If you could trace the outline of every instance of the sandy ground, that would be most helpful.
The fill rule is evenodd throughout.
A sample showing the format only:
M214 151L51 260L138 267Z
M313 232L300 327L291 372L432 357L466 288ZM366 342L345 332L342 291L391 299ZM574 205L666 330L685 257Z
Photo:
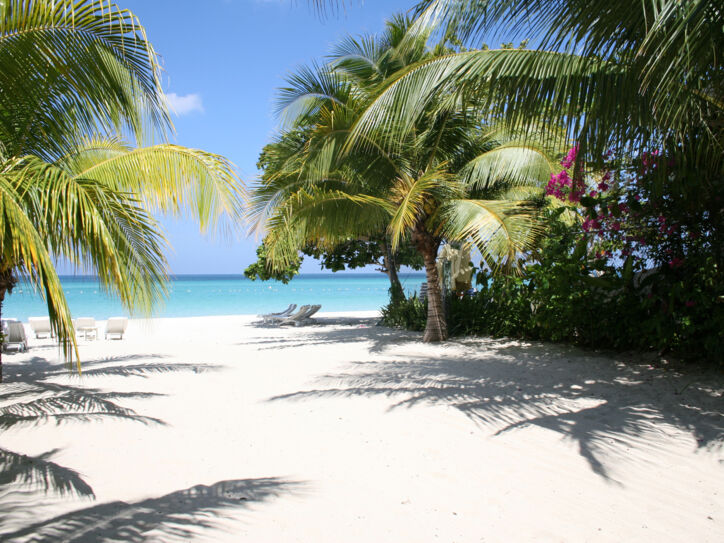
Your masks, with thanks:
M717 374L684 374L560 346L487 339L467 339L439 345L422 344L420 335L375 327L374 313L352 315L322 314L314 326L278 329L256 325L246 316L132 321L123 341L81 340L84 376L69 376L51 340L32 340L29 353L3 355L5 381L0 387L0 542L54 541L368 542L649 541L724 542L724 380Z

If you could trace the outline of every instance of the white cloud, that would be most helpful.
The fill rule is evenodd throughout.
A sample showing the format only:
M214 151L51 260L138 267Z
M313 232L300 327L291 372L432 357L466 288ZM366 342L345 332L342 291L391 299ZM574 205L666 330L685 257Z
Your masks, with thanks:
M203 113L204 109L201 97L199 94L193 93L181 96L174 93L168 93L166 96L168 104L172 112L179 116L186 115L195 111Z

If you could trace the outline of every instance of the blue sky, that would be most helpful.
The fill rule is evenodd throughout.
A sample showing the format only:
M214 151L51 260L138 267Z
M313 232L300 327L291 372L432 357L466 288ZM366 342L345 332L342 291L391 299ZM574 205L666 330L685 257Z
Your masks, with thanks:
M415 0L376 0L354 1L341 13L322 18L312 11L306 0L130 0L116 0L119 5L134 12L146 29L149 39L161 57L164 69L163 85L178 113L174 118L176 130L175 143L224 155L236 164L243 180L252 180L257 174L255 166L260 150L271 138L278 123L273 113L276 89L284 84L284 77L298 67L327 54L331 45L347 34L377 33L382 30L385 20L395 12L410 10ZM254 260L258 239L250 238L232 242L200 236L194 222L179 220L162 220L174 250L168 257L172 273L239 273ZM320 272L319 264L307 258L301 272Z

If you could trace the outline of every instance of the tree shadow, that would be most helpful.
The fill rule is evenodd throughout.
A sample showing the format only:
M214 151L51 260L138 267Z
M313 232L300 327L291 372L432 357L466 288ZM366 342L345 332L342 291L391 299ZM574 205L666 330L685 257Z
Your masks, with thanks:
M303 491L306 484L274 477L264 478L220 481L211 485L198 485L158 497L130 503L120 501L95 505L55 517L12 532L0 533L0 540L9 542L22 540L29 536L37 543L62 541L67 542L102 542L121 541L133 543L187 539L196 535L200 530L216 528L219 518L230 514L239 509L249 509L254 503L262 503L286 494L294 494Z
M120 405L117 401L127 399L145 399L163 395L158 393L137 391L111 391L87 386L78 379L68 379L67 369L61 365L51 363L44 358L34 357L23 365L13 366L0 390L0 431L6 431L14 427L35 426L50 423L57 424L98 421L110 418L151 425L165 425L164 420L141 414L130 408ZM64 494L71 493L81 496L93 497L93 490L75 471L54 463L48 460L56 451L33 457L0 448L0 491L11 487L37 489ZM153 361L164 357L156 355L133 355L120 357L106 357L85 362L83 376L88 377L119 376L128 377L147 377L153 374L186 371L202 372L217 369L219 366L176 363L168 364ZM64 377L60 383L57 377Z
M569 347L545 344L524 344L507 340L467 339L436 346L424 345L424 355L405 354L411 344L400 341L382 360L354 362L345 371L321 376L315 388L273 397L268 401L307 400L318 398L384 395L394 400L389 409L409 408L419 404L445 405L457 409L494 436L532 425L552 430L578 445L579 452L596 474L611 481L610 465L631 457L626 450L632 448L651 449L673 430L689 434L697 449L720 450L724 442L724 415L721 408L724 383L719 373L683 374L646 365L631 365Z
M49 460L57 452L58 448L37 456L24 455L0 448L0 488L9 485L15 485L32 490L40 489L46 491L50 488L62 495L72 494L84 497L95 497L93 490L81 477L76 471L59 465Z
M389 346L405 341L419 341L423 335L419 333L402 331L376 325L380 318L326 317L320 317L316 323L300 327L262 326L266 328L284 330L288 330L289 334L285 336L271 337L267 336L251 337L244 340L243 345L254 345L260 350L273 350L303 347L361 343L371 343L369 350L373 353L383 352Z
M207 364L175 363L168 363L154 362L168 357L156 354L134 354L121 356L111 356L83 361L81 376L73 373L74 369L51 362L41 357L33 357L28 361L18 365L4 366L5 370L3 388L6 384L19 383L33 383L53 377L84 377L102 376L147 377L154 374L184 371L192 371L196 373L217 370L219 366Z

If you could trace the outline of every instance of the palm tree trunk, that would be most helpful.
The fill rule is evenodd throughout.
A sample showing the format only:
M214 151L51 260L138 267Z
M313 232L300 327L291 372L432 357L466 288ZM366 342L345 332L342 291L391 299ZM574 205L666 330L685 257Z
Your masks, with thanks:
M398 275L397 265L394 252L392 251L387 243L381 243L384 252L383 263L385 270L390 282L390 293L392 302L405 299L405 294Z
M423 342L437 342L446 340L448 336L447 326L442 299L442 293L436 266L437 251L441 241L423 229L419 229L414 237L417 249L423 257L426 272L428 312L426 326L423 338Z

